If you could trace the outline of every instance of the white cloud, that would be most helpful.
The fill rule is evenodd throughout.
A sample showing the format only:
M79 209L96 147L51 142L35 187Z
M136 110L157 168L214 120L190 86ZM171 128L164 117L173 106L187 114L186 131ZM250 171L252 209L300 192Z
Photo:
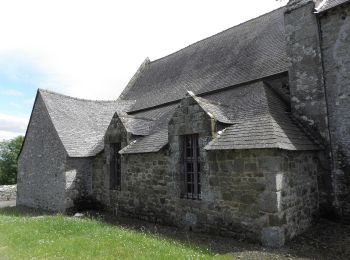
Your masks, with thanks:
M142 0L119 1L111 0L48 0L13 0L0 2L0 29L1 33L0 52L5 53L16 53L27 58L40 69L45 72L46 77L40 80L39 87L58 90L66 94L87 98L100 99L115 99L125 86L138 67L147 56L154 60L184 47L194 42L276 8L284 4L274 0L258 0L242 1L222 0L218 1L206 0L180 0L176 1L150 0L146 1ZM20 75L11 69L11 64L5 64L9 69L8 73L14 78L19 77L25 78L27 75Z
M20 135L25 135L22 133L11 132L5 131L1 131L0 129L0 141L11 139L12 139Z
M0 94L8 96L17 96L17 97L25 95L23 93L17 90L13 89L3 89L5 90L0 90Z
M17 117L5 114L0 114L0 131L4 131L8 133L13 133L24 134L26 130L26 129L29 119L25 117Z

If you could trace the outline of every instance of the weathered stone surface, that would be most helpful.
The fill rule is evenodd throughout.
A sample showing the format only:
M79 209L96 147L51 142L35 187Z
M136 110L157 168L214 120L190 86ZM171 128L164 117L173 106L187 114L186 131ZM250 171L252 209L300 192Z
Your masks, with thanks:
M337 214L345 221L350 222L350 111L350 54L350 8L348 4L344 6L330 11L320 17L321 40L324 69L325 84L327 95L327 102L329 126L331 138L331 145L333 161L333 170L332 179L335 197L334 204L337 210Z
M4 201L15 200L16 198L17 189L17 185L4 185L0 186L0 201Z
M259 198L259 206L260 210L265 212L272 213L280 212L282 210L281 205L281 192L263 192Z
M65 207L67 210L71 209L75 207L75 201L86 198L92 194L92 168L93 158L67 158L66 162L65 171L65 178L66 184L65 191Z
M67 154L50 119L43 100L39 94L38 94L29 125L29 130L26 136L24 145L18 161L17 205L22 205L35 208L39 208L51 211L65 211L65 190L66 186L65 179L65 163Z
M18 161L17 205L22 205L35 208L39 208L51 211L57 211L64 212L68 209L74 207L74 200L91 194L92 158L69 158L50 119L46 109L45 104L39 93L33 111L29 127L23 148Z
M284 245L285 241L285 237L283 228L279 227L267 227L262 230L261 239L263 245L266 246L274 248L278 248Z
M329 112L327 106L327 101L329 93L325 88L325 81L327 77L324 73L324 68L328 66L323 59L324 55L324 48L321 48L323 40L320 34L320 27L322 31L322 22L320 26L319 17L315 14L313 1L300 1L290 1L290 7L285 16L285 24L287 39L287 53L290 59L289 78L289 83L291 98L291 108L293 115L297 118L299 123L313 135L318 142L322 143L325 147L324 153L319 155L319 160L323 169L318 170L319 176L320 203L322 212L328 212L332 211L334 198L333 197L334 190L331 185L333 181L331 177L332 160L330 157L331 151L330 147L331 143L329 128Z
M233 236L248 237L254 240L260 240L263 229L267 227L278 226L287 231L280 244L305 230L310 224L318 209L317 204L318 191L317 186L317 161L311 159L316 155L312 152L302 152L272 151L268 149L215 151L205 151L204 147L212 138L215 122L194 102L189 98L183 100L170 121L169 128L169 146L157 153L132 154L122 155L122 178L120 190L109 191L108 148L108 141L104 152L95 158L93 169L93 195L110 210L118 214L177 226L191 229L195 231L202 231ZM199 134L199 160L201 169L201 179L202 191L200 200L188 200L181 193L182 155L182 135L195 133ZM114 125L113 135L122 135L125 137L116 139L126 142L126 135L122 125ZM192 126L196 123L196 114L201 114L200 120L208 120L200 129ZM186 121L187 116L193 118Z

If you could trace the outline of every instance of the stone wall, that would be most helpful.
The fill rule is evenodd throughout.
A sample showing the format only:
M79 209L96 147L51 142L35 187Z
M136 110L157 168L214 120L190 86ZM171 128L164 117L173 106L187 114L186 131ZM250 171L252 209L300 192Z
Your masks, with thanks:
M65 178L66 182L65 191L65 208L68 209L72 208L75 206L74 202L81 199L85 199L92 194L92 170L93 158L67 158L65 170Z
M291 97L291 107L294 114L303 124L324 140L328 142L329 137L327 121L327 112L323 80L322 61L321 57L320 42L317 17L314 13L314 2L311 0L299 0L294 1L290 1L285 14L285 24L287 49L287 53L290 60L289 75L289 81Z
M97 199L103 203L117 215L129 216L176 226L195 231L199 231L237 237L244 237L254 240L262 241L265 245L280 246L285 241L306 230L310 225L313 219L318 213L318 189L317 185L318 167L318 161L315 153L303 151L287 151L270 149L214 151L205 151L204 147L212 138L215 134L216 122L206 114L193 98L189 97L181 102L169 124L169 145L156 153L122 155L122 166L121 189L110 191L106 157L102 152L94 161L93 192ZM182 195L182 170L181 166L182 134L199 134L199 159L201 166L201 177L202 191L200 200L185 199Z
M334 209L332 204L334 200L333 193L331 170L332 168L330 141L328 125L328 118L326 102L326 96L324 84L321 49L321 42L317 17L314 11L315 3L311 0L291 0L288 5L285 15L286 41L287 53L290 59L289 78L289 84L291 96L291 107L293 114L304 127L321 143L325 146L324 153L319 153L322 169L319 178L320 202L322 214L326 216L333 216Z
M350 86L350 6L349 4L340 8L335 8L321 15L319 19L320 21L322 50L326 88L329 117L329 125L330 129L333 158L333 180L335 196L335 204L338 213L345 221L350 222Z
M121 190L111 191L110 198L111 207L116 210L117 214L129 216L154 222L169 224L174 224L171 218L174 219L175 210L174 205L174 178L169 172L167 163L168 159L164 151L156 153L151 153L131 155L124 155L122 161L125 170L122 172L121 185Z
M270 149L255 149L257 150L225 151L209 152L209 183L210 191L206 196L206 214L210 217L203 223L207 228L220 226L220 230L234 234L241 233L252 238L261 239L265 245L283 244L285 239L289 239L299 234L308 228L318 211L317 167L318 163L314 153L310 152L292 152Z
M4 185L0 186L0 201L4 201L15 200L16 198L17 189L17 185Z
M17 205L21 205L35 208L39 208L51 211L65 211L65 190L66 184L64 170L65 172L66 153L64 148L50 119L44 103L39 93L38 95L33 110L25 140L24 145L18 160L17 201Z
M227 151L208 152L208 171L202 173L203 184L201 200L189 200L181 197L180 190L181 183L179 181L181 172L175 172L171 170L171 158L167 154L166 150L156 153L128 155L122 156L126 171L122 175L122 186L120 191L110 191L108 208L117 214L180 227L197 231L236 237L244 237L253 240L263 241L267 245L276 246L284 244L285 239L289 239L303 232L311 225L312 220L318 215L317 158L313 152L285 152L278 150L259 150Z
M105 151L102 152L96 156L93 162L92 184L92 194L94 198L104 206L104 207L109 208L109 175L107 171L107 164Z
M129 141L130 143L131 134L128 134L120 118L117 113L115 113L107 130L104 139L105 144L103 152L96 156L93 162L92 189L92 191L94 198L108 209L115 210L112 205L116 195L117 191L110 189L110 154L111 144L116 143L120 143L122 148L126 146ZM126 169L125 168L125 163L122 163L121 169L122 173L122 184Z

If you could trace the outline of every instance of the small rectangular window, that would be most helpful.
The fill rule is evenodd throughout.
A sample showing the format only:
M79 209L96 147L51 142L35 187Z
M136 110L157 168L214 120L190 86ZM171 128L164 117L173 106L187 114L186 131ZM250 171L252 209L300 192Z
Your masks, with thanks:
M201 199L201 189L200 166L199 157L198 138L198 134L192 135L185 135L183 138L183 176L184 174L183 181L185 182L183 186L185 190L183 195L188 199Z
M121 147L120 143L112 143L110 146L111 150L110 155L110 188L111 190L115 190L120 189L121 181L121 157L119 153L121 149Z

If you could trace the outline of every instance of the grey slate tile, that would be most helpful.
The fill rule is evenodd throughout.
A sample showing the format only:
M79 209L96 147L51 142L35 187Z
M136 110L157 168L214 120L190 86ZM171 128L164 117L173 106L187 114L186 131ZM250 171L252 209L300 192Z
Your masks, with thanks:
M198 94L254 80L288 71L288 62L286 51L284 24L284 8L281 8L229 29L191 45L179 51L157 60L150 62L143 68L142 72L123 95L123 100L136 100L133 111L138 110L183 98L188 90Z

